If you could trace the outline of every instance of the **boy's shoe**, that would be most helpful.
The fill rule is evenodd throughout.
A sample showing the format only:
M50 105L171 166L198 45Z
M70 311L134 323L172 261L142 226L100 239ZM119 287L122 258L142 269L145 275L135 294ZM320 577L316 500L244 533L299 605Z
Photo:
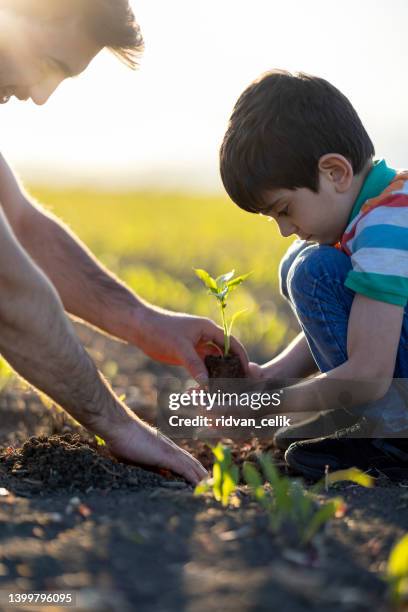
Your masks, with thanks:
M408 432L399 432L406 437L394 438L369 438L373 430L373 426L364 417L361 421L330 436L318 439L293 443L285 453L285 459L289 466L312 480L320 479L325 473L325 466L329 465L329 472L355 467L365 471L373 472L377 470L387 476L392 480L403 480L408 479Z
M278 429L273 439L276 447L282 450L286 450L292 443L304 440L324 437L335 433L337 430L348 427L357 422L359 416L352 414L341 408L333 410L317 412L311 417L296 424Z

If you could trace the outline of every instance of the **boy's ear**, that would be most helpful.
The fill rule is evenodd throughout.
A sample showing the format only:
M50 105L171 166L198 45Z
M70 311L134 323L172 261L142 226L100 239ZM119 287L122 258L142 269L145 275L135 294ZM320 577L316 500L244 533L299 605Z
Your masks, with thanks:
M320 157L318 164L319 173L332 183L335 189L339 193L344 193L350 188L354 175L353 169L349 161L343 156L339 154L333 154L326 154Z

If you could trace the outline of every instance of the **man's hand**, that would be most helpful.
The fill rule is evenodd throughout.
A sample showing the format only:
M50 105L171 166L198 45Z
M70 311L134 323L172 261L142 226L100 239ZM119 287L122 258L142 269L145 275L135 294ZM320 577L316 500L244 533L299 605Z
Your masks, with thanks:
M184 366L201 386L205 386L208 381L208 374L203 360L206 355L214 353L215 349L209 343L213 343L222 348L224 343L224 337L223 330L210 320L205 318L184 314L174 313L146 306L140 316L135 320L135 336L133 343L143 350L147 355L156 360L172 365ZM236 339L231 337L231 349L240 359L246 374L248 374L248 359L245 349Z
M144 424L116 397L100 375L90 357L78 340L70 322L64 312L59 298L55 290L43 273L35 266L16 240L9 227L0 206L0 242L2 246L2 256L0 260L0 352L25 379L48 395L88 429L107 440L112 451L119 456L138 463L171 469L194 484L205 476L206 472L199 462L162 435Z
M204 467L190 454L161 433L144 423L134 415L129 413L127 420L123 420L122 424L111 428L110 432L104 438L110 451L118 458L146 466L169 469L183 477L192 484L195 485L208 475Z
M138 346L149 356L165 363L184 366L201 385L207 382L207 373L203 360L204 356L215 351L206 343L213 342L222 348L224 342L222 329L208 319L165 311L144 302L102 265L69 229L53 215L43 210L24 193L10 168L0 154L0 199L7 217L20 244L47 276L57 291L67 312L115 337ZM232 337L231 350L239 356L246 373L248 360L244 348Z

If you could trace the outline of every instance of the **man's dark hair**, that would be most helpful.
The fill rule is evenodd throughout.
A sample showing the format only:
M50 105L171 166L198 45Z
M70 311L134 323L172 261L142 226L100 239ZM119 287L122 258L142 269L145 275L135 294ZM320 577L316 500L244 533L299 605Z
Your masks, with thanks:
M102 48L107 48L131 68L136 68L139 57L143 51L144 45L142 35L128 0L4 0L12 9L38 18L63 18L64 12L74 15L78 15L80 22L91 39Z
M358 174L375 153L373 144L356 112L346 96L324 79L302 73L292 74L286 71L274 70L263 75L245 90L236 103L220 151L220 170L223 183L228 194L237 205L250 212L259 213L263 206L262 195L265 190L305 188L317 192L319 187L318 161L322 155L329 153L341 154L351 163L354 173Z
M117 56L125 63L132 68L136 67L138 63L138 59L143 50L144 46L142 35L128 0L76 0L76 2L82 5L84 18L84 24L87 30L93 39L103 47L107 48Z

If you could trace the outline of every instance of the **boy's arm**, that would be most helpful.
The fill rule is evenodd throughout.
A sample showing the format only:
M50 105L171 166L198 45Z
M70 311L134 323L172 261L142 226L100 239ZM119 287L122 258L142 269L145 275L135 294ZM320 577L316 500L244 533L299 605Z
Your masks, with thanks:
M157 308L143 301L106 269L63 223L34 204L24 192L4 159L0 155L0 199L7 217L20 243L49 278L57 290L67 312L118 338L137 346L154 359L170 364L185 366L194 378L202 383L206 382L207 372L201 357L206 350L206 342L211 341L222 347L223 341L223 331L210 320L181 313L174 313ZM244 348L232 337L231 348L240 358L246 370L248 362Z
M268 362L259 367L255 364L250 364L251 369L251 373L255 378L272 379L288 379L305 378L317 372L317 367L304 334L302 331L281 353Z
M347 344L348 360L337 368L296 385L286 388L283 394L280 409L287 412L306 412L318 409L327 409L344 408L345 402L348 408L383 398L391 385L401 332L404 311L403 307L371 299L360 294L356 294L349 317Z

